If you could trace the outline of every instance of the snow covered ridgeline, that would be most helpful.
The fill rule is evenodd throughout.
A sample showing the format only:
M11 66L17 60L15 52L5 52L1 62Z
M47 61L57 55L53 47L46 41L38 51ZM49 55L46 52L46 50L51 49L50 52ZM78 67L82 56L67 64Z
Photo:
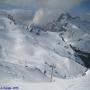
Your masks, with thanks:
M67 43L64 42L57 32L52 32L46 31L48 32L41 31L39 36L34 33L36 32L31 32L27 31L22 27L18 25L16 25L9 19L5 17L2 17L0 23L2 24L0 27L0 42L3 42L1 43L0 44L1 48L0 49L0 67L1 71L0 73L2 73L0 77L13 78L20 78L24 80L35 81L49 81L52 69L51 71L51 69L50 65L54 64L56 68L54 69L53 74L54 77L62 78L73 77L84 74L84 73L87 69L81 65L76 62L75 63L76 57L74 56L74 52ZM77 58L80 63L84 63L79 59L81 58ZM46 70L46 73L43 72ZM47 64L44 63L47 62ZM24 73L26 74L23 74ZM35 77L37 78L34 78Z
M33 29L30 29L30 32L33 30L34 33L36 30L36 34L39 35L40 33L40 31L41 29L45 31L58 32L60 37L64 43L66 48L67 50L67 48L72 46L73 47L74 47L79 50L83 52L87 52L85 53L90 54L90 29L89 31L90 25L89 26L90 22L88 22L84 20L83 21L80 17L76 16L78 17L73 17L68 13L65 13L61 14L56 20L52 20L54 21L49 23L45 26L44 27L44 28L39 27L41 26L36 26L33 24L29 27ZM90 59L90 58L84 58L89 60L87 61L86 59L85 61L83 57L83 60L85 64L86 67L90 67L89 59ZM75 55L76 57L80 57L82 59L78 54L77 56L77 52L74 50L76 54ZM77 62L81 64L79 61L79 60L76 59ZM89 63L89 64L87 64L87 62ZM60 44L59 42L58 44Z
M90 22L88 22L84 20L83 20L79 17L73 17L68 13L64 13L60 15L57 19L50 23L46 25L46 30L52 31L54 32L58 32L60 33L59 37L60 36L61 39L62 37L62 40L72 48L73 47L77 48L75 49L81 51L82 53L85 52L82 57L83 59L79 56L81 55L78 55L76 51L73 49L75 51L76 55L77 56L79 57L84 61L85 65L85 66L90 67L90 62L89 64L90 58L88 57L83 57L84 56L86 55L87 56L90 54ZM88 61L88 65L87 63ZM78 60L77 61L78 63Z

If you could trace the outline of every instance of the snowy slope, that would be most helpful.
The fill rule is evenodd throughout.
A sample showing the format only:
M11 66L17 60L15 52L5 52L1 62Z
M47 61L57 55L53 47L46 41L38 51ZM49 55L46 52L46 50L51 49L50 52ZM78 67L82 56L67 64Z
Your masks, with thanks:
M55 20L53 24L56 26L54 26L54 30L58 31L61 30L60 33L62 34L62 38L63 37L65 42L72 45L73 46L80 49L82 51L90 52L90 23L85 21L86 20L83 20L79 17L72 17L70 14L66 13L65 14L61 14L59 18Z
M88 69L87 74L86 76L77 78L64 80L65 79L55 79L55 82L50 83L52 82L42 83L33 83L25 82L15 79L13 79L1 80L0 83L2 86L9 87L14 88L12 87L17 87L17 89L22 90L90 90L90 84L89 86L90 82L90 72Z
M54 21L49 23L45 26L45 30L54 32L58 32L60 37L63 41L65 43L69 46L74 50L76 54L75 55L76 57L80 57L85 64L86 67L90 67L90 57L89 59L90 51L90 22L87 21L82 19L79 17L73 17L68 13L63 13L57 18L55 19L57 20L52 20ZM80 60L76 59L77 62ZM80 54L83 53L82 55Z
M60 78L69 78L84 74L84 73L87 69L81 65L76 62L75 61L77 58L79 62L83 64L83 63L80 59L80 58L74 56L75 53L74 52L67 43L66 43L60 38L59 33L55 32L51 32L47 31L47 32L42 31L41 30L40 35L36 35L35 32L33 32L25 31L27 30L20 25L15 25L12 20L11 20L6 17L1 17L0 20L0 66L1 71L0 73L2 73L0 77L2 77L4 73L4 78L9 78L9 76L12 78L20 78L26 80L27 80L27 76L29 81L48 81L50 78L51 73L51 69L50 65L54 64L56 68L54 70L53 76ZM44 70L46 70L47 71L45 75L44 74ZM31 69L30 70L29 72L27 68ZM33 74L35 74L36 75L32 77ZM44 63L47 62L47 65ZM25 73L25 75L21 74L24 73ZM8 71L10 72L8 75ZM37 76L36 77L36 78L33 77ZM7 69L5 68L8 67ZM12 75L14 74L15 76ZM5 73L4 71L5 69ZM36 71L33 71L34 70Z

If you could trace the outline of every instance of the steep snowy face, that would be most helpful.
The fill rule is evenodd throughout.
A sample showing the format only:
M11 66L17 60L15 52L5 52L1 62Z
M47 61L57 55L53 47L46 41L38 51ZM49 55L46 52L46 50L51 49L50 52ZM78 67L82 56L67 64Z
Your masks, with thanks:
M81 65L74 61L78 60L79 63L83 64L83 63L80 58L76 57L75 58L75 53L70 46L66 41L65 42L63 38L64 37L60 38L60 34L57 32L51 32L49 31L45 32L42 30L40 30L41 28L34 26L32 31L27 30L20 25L14 23L12 20L5 17L1 18L0 19L0 73L2 73L0 77L7 78L20 78L24 80L35 81L49 81L52 71L52 66L54 66L53 71L53 75L54 77L63 78L68 78L73 77L84 74L84 73L87 69ZM38 29L40 31L38 35L37 33ZM35 76L33 75L34 73L35 75ZM24 73L26 74L23 74ZM35 77L37 78L34 78Z
M65 13L63 14L62 14L55 20L47 25L46 26L46 30L47 30L60 33L60 36L64 42L71 46L71 48L73 47L77 49L75 50L80 50L82 52L88 53L89 56L90 52L90 22L83 20L79 17L72 17L69 13ZM88 62L90 58L83 57L88 60L85 61L86 64ZM90 62L89 65L90 67Z
M60 34L61 32L61 34L66 42L73 45L75 47L79 48L80 50L90 52L90 23L85 21L86 20L81 20L80 17L73 17L69 14L68 13L64 14L61 14L60 17L58 17L55 21L50 23L50 26L48 23L47 28L48 30L56 32L57 30Z

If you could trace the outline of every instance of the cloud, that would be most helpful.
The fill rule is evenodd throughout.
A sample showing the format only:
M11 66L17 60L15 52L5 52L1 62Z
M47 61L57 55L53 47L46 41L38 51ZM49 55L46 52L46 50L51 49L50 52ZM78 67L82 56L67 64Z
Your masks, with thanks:
M33 23L37 25L41 23L44 15L44 13L43 9L39 9L36 13L33 19Z
M86 13L80 15L81 18L90 22L90 12L86 12Z
M83 0L6 0L6 3L18 6L27 7L41 8L45 8L54 9L61 9L59 8L65 9L63 10L69 9L73 6L80 3L81 1L85 1ZM3 1L4 0L2 0L2 1Z
M17 6L30 9L34 8L36 11L36 15L35 13L36 16L34 16L34 21L38 21L40 22L41 19L39 20L36 18L39 17L40 19L40 16L39 16L38 16L40 13L43 14L41 13L44 12L44 15L42 16L43 15L41 15L42 18L43 16L43 19L42 22L43 23L47 22L51 20L57 16L59 16L57 15L64 11L67 11L76 5L80 4L82 1L86 1L84 0L6 0L5 3L11 5L13 5L17 7ZM41 9L41 7L43 11L41 11L40 12ZM39 10L39 13L38 12Z
M5 3L6 0L0 0L0 4Z

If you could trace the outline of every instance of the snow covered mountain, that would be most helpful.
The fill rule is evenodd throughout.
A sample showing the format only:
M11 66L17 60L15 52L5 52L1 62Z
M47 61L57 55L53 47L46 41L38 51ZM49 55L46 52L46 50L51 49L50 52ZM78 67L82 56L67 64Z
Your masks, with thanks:
M12 18L9 18L5 16L1 16L0 21L0 77L5 79L6 78L12 78L24 80L29 81L48 81L50 80L50 76L52 72L52 65L56 67L54 68L53 72L53 76L59 78L70 78L84 75L88 68L84 67L85 64L81 59L76 53L73 49L72 47L80 48L80 50L84 51L89 52L90 46L89 48L89 43L88 39L90 38L89 35L89 29L88 31L89 25L87 26L87 30L85 31L82 24L81 23L78 19L79 18L73 18L70 16L67 17L67 15L61 15L60 18L59 18L53 22L42 28L38 26L31 26L27 28L24 28L23 24L18 24L13 21ZM79 24L80 26L80 27L78 26Z
M46 25L46 30L48 30L54 32L59 32L59 35L65 43L66 43L74 50L79 57L78 53L79 55L81 51L83 53L85 53L80 57L83 57L82 59L87 67L90 67L90 58L88 58L90 55L90 22L89 22L85 20L83 20L79 17L73 17L68 13L64 13L60 15L57 19L50 23ZM87 52L87 57L84 57L86 54ZM80 51L80 52L76 52L76 51Z

